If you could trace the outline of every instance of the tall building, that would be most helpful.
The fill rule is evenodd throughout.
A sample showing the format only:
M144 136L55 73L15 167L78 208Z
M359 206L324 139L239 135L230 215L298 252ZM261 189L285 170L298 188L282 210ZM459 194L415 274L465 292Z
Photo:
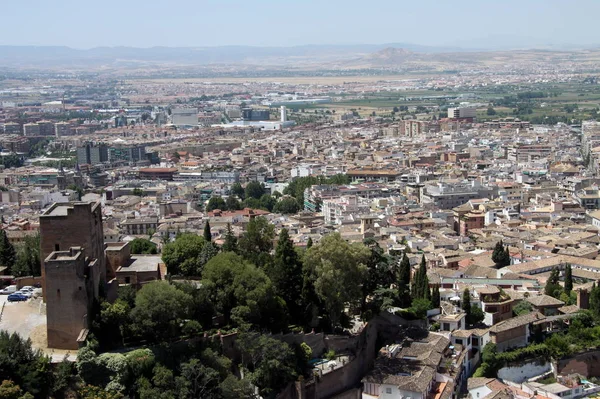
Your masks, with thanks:
M84 342L89 326L94 299L98 299L98 287L101 282L100 260L87 258L82 248L73 247L65 251L53 251L45 258L42 270L45 276L44 294L46 299L47 331L48 347L60 349L78 349L81 342Z
M287 111L286 106L281 106L280 109L280 121L282 122L286 122L287 120Z
M112 163L121 162L136 162L144 160L147 160L145 145L141 144L112 144L108 149L108 161Z
M55 134L55 126L53 122L49 121L40 121L39 123L38 121L39 129L39 134L42 136L54 136Z
M40 134L40 127L38 123L28 123L23 125L24 136L39 136Z
M468 107L463 106L459 107L453 108L448 108L448 118L455 119L471 119L476 117L476 108L472 107Z
M96 165L103 163L108 162L108 147L104 144L94 144L88 143L82 146L77 147L77 160L78 164L83 165L83 164Z
M100 288L104 289L107 276L104 249L104 239L101 206L100 202L73 202L67 203L55 204L40 216L40 255L43 260L42 275L43 295L46 302L48 342L49 347L68 349L76 349L80 338L84 336L89 322L88 318L93 300L99 298Z
M242 118L246 121L268 121L270 118L270 114L268 109L262 109L244 108L242 111Z
M67 122L58 122L54 124L55 128L55 136L58 137L68 136L72 134L71 129L71 125Z
M7 134L13 134L20 135L21 133L21 125L17 123L10 122L4 124L4 133Z
M55 204L40 216L41 259L45 259L54 251L67 250L72 247L81 247L86 257L99 260L101 281L106 282L106 274L104 258L104 246L101 205L99 202L74 202L68 203ZM45 283L44 271L42 268L42 279Z
M198 126L198 108L173 108L171 111L172 119L172 123L176 126Z

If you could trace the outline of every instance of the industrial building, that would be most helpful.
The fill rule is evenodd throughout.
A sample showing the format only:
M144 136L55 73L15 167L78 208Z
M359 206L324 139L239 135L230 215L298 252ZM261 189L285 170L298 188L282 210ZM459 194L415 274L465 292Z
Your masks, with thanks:
M176 126L183 126L183 127L187 126L189 127L198 125L198 108L173 108L171 111L172 120L172 124Z

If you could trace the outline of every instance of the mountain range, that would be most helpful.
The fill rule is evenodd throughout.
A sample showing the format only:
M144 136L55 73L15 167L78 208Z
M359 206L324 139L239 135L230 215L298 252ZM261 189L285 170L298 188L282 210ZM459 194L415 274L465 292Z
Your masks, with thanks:
M262 65L291 67L317 65L328 67L377 67L394 65L406 62L445 61L452 62L461 61L470 63L482 58L492 58L498 51L475 50L456 47L442 47L424 46L406 43L390 43L377 45L364 44L350 45L310 45L283 47L224 46L216 47L155 47L147 48L125 47L100 47L89 49L75 49L64 46L0 46L0 67L19 67L48 68L70 67L74 68L135 66L140 67L147 65L188 66L193 65L205 66L214 65ZM539 53L563 53L565 50L540 50ZM512 52L502 51L502 55ZM578 49L569 52L583 51Z

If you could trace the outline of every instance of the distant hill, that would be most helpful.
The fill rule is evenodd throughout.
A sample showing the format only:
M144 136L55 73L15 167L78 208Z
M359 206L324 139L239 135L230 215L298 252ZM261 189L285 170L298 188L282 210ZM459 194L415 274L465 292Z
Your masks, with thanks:
M316 63L348 60L391 48L403 48L407 51L425 53L436 53L446 49L402 43L375 45L311 45L284 47L223 46L215 47L157 47L145 48L123 47L101 47L83 50L60 46L0 46L0 66L43 66L47 67L68 66L93 66L118 65L124 63L152 63L190 65L231 64L262 64L283 65L291 63Z
M425 68L429 70L453 68L467 65L474 66L513 62L517 61L530 62L540 61L556 63L564 61L573 56L580 62L598 61L598 50L583 50L561 51L552 50L478 51L453 48L430 47L404 43L392 43L378 45L365 44L351 45L311 45L283 47L222 46L218 47L159 47L145 48L123 47L101 47L84 50L60 46L39 47L35 46L0 46L0 67L23 68L56 69L64 68L93 70L95 68L145 68L149 66L166 66L170 67L193 66L235 65L250 68L255 66L302 68L307 69L399 67L406 66L413 69Z

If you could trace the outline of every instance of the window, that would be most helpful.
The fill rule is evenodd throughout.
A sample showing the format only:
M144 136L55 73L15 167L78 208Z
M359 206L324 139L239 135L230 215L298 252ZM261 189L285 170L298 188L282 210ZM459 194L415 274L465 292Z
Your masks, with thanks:
M54 248L56 248L53 250L58 251L60 250L60 246L59 244L55 244Z
M130 284L130 277L125 277L125 282L126 284Z
M392 389L390 388L386 388L386 394L391 394L392 393Z
M61 294L61 293L60 289L57 289L57 296L60 300Z

